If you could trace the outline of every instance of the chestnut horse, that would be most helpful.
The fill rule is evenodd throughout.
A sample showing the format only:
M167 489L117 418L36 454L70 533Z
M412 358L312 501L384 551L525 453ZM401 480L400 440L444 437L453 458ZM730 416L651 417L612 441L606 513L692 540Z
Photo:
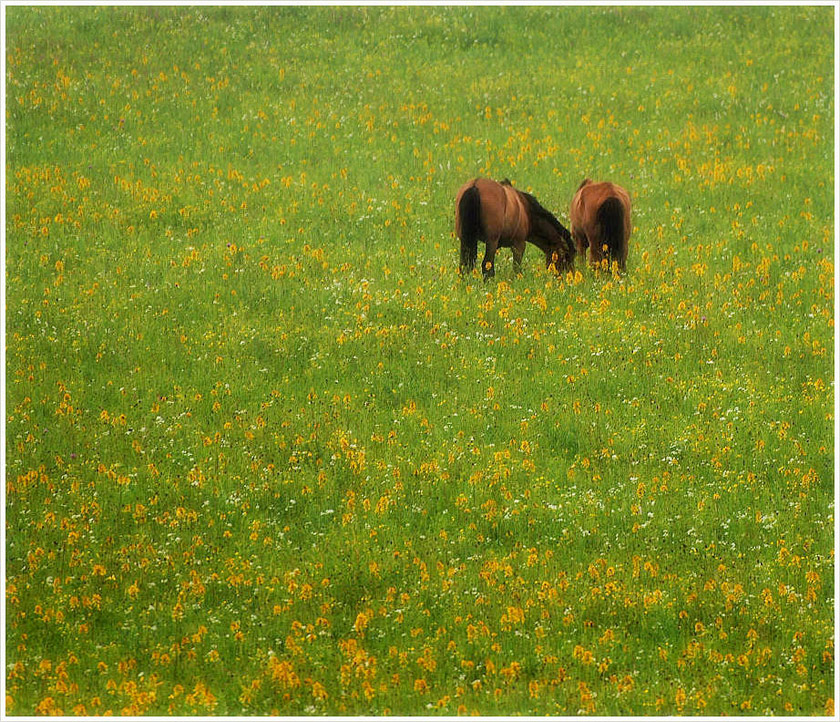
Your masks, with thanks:
M595 267L599 266L605 256L608 261L615 260L621 270L625 270L628 251L628 243L631 232L631 203L629 195L624 188L609 182L596 183L586 178L579 187L571 203L570 214L571 231L577 247L577 252L584 256L588 245L590 252L590 263Z
M530 194L515 189L507 178L500 183L486 178L476 178L463 185L457 193L455 204L455 228L460 241L460 264L462 271L474 268L477 256L477 246L479 239L486 244L482 268L484 280L494 275L494 259L498 248L512 247L514 271L520 273L526 241L534 244L545 254L546 266L554 264L557 271L568 271L573 267L575 249L570 232Z

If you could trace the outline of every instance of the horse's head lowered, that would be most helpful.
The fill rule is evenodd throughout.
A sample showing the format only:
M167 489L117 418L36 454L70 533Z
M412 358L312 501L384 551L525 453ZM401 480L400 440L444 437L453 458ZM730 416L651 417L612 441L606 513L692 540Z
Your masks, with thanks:
M534 196L523 191L519 191L521 195L528 205L531 228L530 239L545 253L547 265L553 263L557 272L572 270L576 251L571 233L552 213L542 206Z

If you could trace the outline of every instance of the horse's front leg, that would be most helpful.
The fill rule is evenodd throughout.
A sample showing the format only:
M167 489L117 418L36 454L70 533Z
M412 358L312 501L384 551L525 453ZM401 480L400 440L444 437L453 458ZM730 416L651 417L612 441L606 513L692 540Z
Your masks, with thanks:
M572 234L575 243L578 256L579 254L584 260L586 256L586 250L589 246L589 242L587 236L582 230L573 227Z
M513 257L513 267L514 273L518 275L522 273L522 260L525 249L525 241L519 242L514 242L512 247Z
M488 238L486 241L486 248L484 257L482 263L482 267L483 277L485 281L495 275L494 265L495 255L498 248L499 238Z

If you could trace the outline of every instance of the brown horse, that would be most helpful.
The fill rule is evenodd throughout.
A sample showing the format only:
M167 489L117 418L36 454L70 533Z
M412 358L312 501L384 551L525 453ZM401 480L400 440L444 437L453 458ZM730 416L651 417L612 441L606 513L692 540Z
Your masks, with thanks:
M631 232L631 203L629 195L624 188L609 182L596 183L586 178L579 187L572 201L570 211L571 230L579 253L584 256L588 245L590 252L590 263L595 267L600 266L602 260L605 256L608 261L615 260L621 270L625 270L628 251L628 243Z
M476 178L463 185L457 193L455 204L455 228L460 241L460 264L462 271L474 268L477 256L477 244L480 239L485 243L485 253L482 266L484 280L494 275L494 261L497 248L512 247L515 272L520 272L526 241L534 244L544 253L547 267L553 263L557 271L570 270L573 266L575 249L570 232L530 194L515 189L507 179L500 183L486 178Z

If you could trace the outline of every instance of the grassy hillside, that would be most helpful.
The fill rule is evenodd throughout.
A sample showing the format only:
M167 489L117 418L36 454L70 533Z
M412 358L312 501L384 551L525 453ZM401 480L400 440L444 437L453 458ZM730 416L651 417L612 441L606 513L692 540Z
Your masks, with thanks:
M834 709L834 429L833 8L577 8L109 8L6 8L6 711L15 714L579 714L831 714ZM452 217L455 190L475 174L510 178L568 223L568 203L582 178L610 179L629 188L635 204L628 270L622 277L586 268L558 280L530 247L519 277L502 250L492 282L460 277Z

